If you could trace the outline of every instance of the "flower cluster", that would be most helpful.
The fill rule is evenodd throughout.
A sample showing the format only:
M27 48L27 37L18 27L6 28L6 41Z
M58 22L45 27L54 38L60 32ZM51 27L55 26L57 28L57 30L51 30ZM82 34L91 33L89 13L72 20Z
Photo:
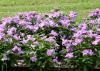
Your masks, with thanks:
M51 64L51 62L54 66L54 63L63 62L65 61L65 63L68 62L72 62L77 63L77 60L80 60L79 64L85 59L90 58L90 60L92 60L91 56L92 57L98 58L100 55L99 56L100 47L99 49L100 43L100 9L97 9L89 14L89 15L84 21L79 24L75 24L77 23L76 21L77 13L73 11L70 11L70 12L67 16L63 14L60 10L56 9L57 10L53 10L49 13L47 14L41 14L34 12L30 12L20 13L17 15L13 17L10 17L2 19L0 26L0 49L1 53L0 54L0 58L4 58L4 56L8 57L10 61L13 56L14 60L12 61L15 61L21 58L26 64L33 65L43 66L47 64ZM30 62L31 60L31 64ZM86 62L85 60L84 62Z

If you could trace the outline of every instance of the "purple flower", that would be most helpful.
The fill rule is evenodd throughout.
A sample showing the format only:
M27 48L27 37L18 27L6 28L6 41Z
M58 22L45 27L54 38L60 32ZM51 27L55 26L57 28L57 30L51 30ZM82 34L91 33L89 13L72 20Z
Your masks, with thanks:
M53 60L53 62L58 62L58 57L55 57Z
M87 34L91 39L94 35L93 32L94 31L90 30L88 32L87 30Z
M25 44L29 41L24 39L23 39L21 42L21 43Z
M96 21L99 25L100 22L100 17L96 19Z
M30 40L34 41L36 39L31 36L33 35L27 35L27 39Z
M4 37L4 34L2 33L0 33L0 39L1 41Z
M9 29L8 29L7 33L9 33L7 34L11 36L14 35L16 32L17 28L13 27Z
M58 36L58 35L53 29L50 34L54 36Z
M70 30L75 32L76 30L76 28L74 27L70 29Z
M84 30L88 29L87 28L87 24L85 23L81 25L81 29Z
M100 28L96 28L97 31L100 32Z
M34 26L30 25L26 25L28 26L25 26L25 28L30 30L33 31L34 30Z
M4 26L2 23L0 26L0 33L2 33L3 32L5 27Z
M91 56L95 53L90 49L86 49L82 51L83 55L83 56L87 56L87 55Z
M93 45L97 45L99 41L96 40L92 42Z
M22 26L26 26L27 24L26 25L27 22L23 20L20 20L18 24Z
M71 52L75 49L71 47L70 47L68 49L67 47L67 52Z
M95 37L95 41L96 40L100 41L100 35L96 35Z
M41 22L39 25L40 28L43 28L45 26L45 22Z
M39 26L38 25L34 25L33 30L35 33L39 28Z
M39 21L43 18L42 17L41 15L35 15L37 21Z
M36 62L37 60L36 56L34 56L29 59L33 62Z
M56 11L58 12L52 11L50 15L55 18L57 18L61 15L61 11Z
M90 23L94 24L95 22L95 20L89 20L89 24Z
M85 23L81 24L79 24L78 27L79 30L86 30L87 28L87 24Z
M70 17L72 22L74 22L77 15L77 13L73 11L70 11L69 16Z
M73 37L79 38L83 36L82 35L87 33L87 31L85 30L77 30L77 32L73 34L75 35Z
M48 37L50 38L45 38L45 41L52 42L56 41L55 40L55 37Z
M73 41L73 45L77 45L81 43L83 40L82 38L76 38L74 43Z
M70 59L73 58L74 58L74 54L72 53L67 53L65 57Z
M39 43L38 41L35 41L33 42L34 46L33 44L34 47L40 44Z
M100 35L95 35L95 41L92 42L93 45L97 45L100 41Z
M23 52L20 47L19 47L15 45L12 49L12 51L19 54L23 54Z
M16 33L13 37L14 39L19 40L21 39L19 35L17 34Z
M75 18L77 15L77 13L73 11L70 11L69 15L71 18Z
M67 45L65 44L69 41L66 39L62 39L62 45Z
M40 19L41 15L39 18L39 15L35 12L24 12L26 13L22 13L21 16L23 16L24 19L30 22L33 20L31 19L37 19L35 20L39 19L40 21L41 17Z
M20 19L19 16L16 16L12 18L12 22L15 23L19 23Z
M66 19L62 19L64 20L60 20L61 23L63 27L68 27L70 24L70 20Z
M93 11L89 14L89 17L93 17L100 16L100 9L97 9Z
M47 27L49 26L48 22L45 20L41 20L41 24L40 22L39 25L40 28Z
M55 50L53 49L48 49L46 53L48 56L52 56L55 52Z
M49 20L48 22L50 26L57 27L58 26L53 20Z
M73 41L70 41L72 40L62 39L62 45L68 47L72 46L71 45L71 42Z
M12 18L4 18L2 21L2 23L6 25L7 24L11 24Z

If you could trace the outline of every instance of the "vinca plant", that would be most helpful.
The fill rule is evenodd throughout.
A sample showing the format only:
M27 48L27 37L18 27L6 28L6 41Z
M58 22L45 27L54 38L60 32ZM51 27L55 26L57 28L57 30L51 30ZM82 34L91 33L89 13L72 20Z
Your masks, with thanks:
M61 67L65 67L72 68L72 67L76 68L80 68L80 69L84 67L85 69L90 67L91 68L100 67L100 9L97 9L89 13L89 15L80 22L76 21L77 13L73 11L70 11L68 15L63 14L63 12L58 9L55 9L48 13L44 14L42 14L34 12L30 12L20 13L13 17L11 17L5 18L0 21L0 62L0 66L1 66L6 62L8 66L24 66L45 68L45 67L49 68L50 67L56 67L60 65Z

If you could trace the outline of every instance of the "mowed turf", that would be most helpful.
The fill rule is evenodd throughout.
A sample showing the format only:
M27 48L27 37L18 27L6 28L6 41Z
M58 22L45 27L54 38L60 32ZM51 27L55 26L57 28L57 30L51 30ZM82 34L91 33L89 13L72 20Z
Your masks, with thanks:
M77 18L78 20L83 19L81 18L87 16L88 13L92 10L98 8L100 8L100 0L0 0L0 19L4 17L7 17L12 16L19 12L34 11L36 11L40 13L44 13L48 12L53 9L57 8L61 9L66 15L69 11L73 10L77 12L78 14L78 18Z

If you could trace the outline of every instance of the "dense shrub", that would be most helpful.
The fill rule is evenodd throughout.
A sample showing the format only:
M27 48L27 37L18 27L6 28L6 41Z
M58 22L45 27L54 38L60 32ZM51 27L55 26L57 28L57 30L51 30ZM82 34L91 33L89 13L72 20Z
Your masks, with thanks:
M34 12L22 13L15 15L17 16L2 19L0 26L0 55L1 63L7 61L11 62L10 63L9 65L20 66L33 66L46 67L51 66L49 67L56 66L60 63L65 65L65 67L68 66L72 66L74 65L76 67L82 65L80 66L85 66L96 67L100 66L99 62L100 62L100 19L100 9L97 9L90 13L87 18L86 18L81 22L76 22L77 13L73 11L69 11L71 12L67 15L64 15L60 10L56 9L57 10L53 10L49 13L45 14L41 14Z

